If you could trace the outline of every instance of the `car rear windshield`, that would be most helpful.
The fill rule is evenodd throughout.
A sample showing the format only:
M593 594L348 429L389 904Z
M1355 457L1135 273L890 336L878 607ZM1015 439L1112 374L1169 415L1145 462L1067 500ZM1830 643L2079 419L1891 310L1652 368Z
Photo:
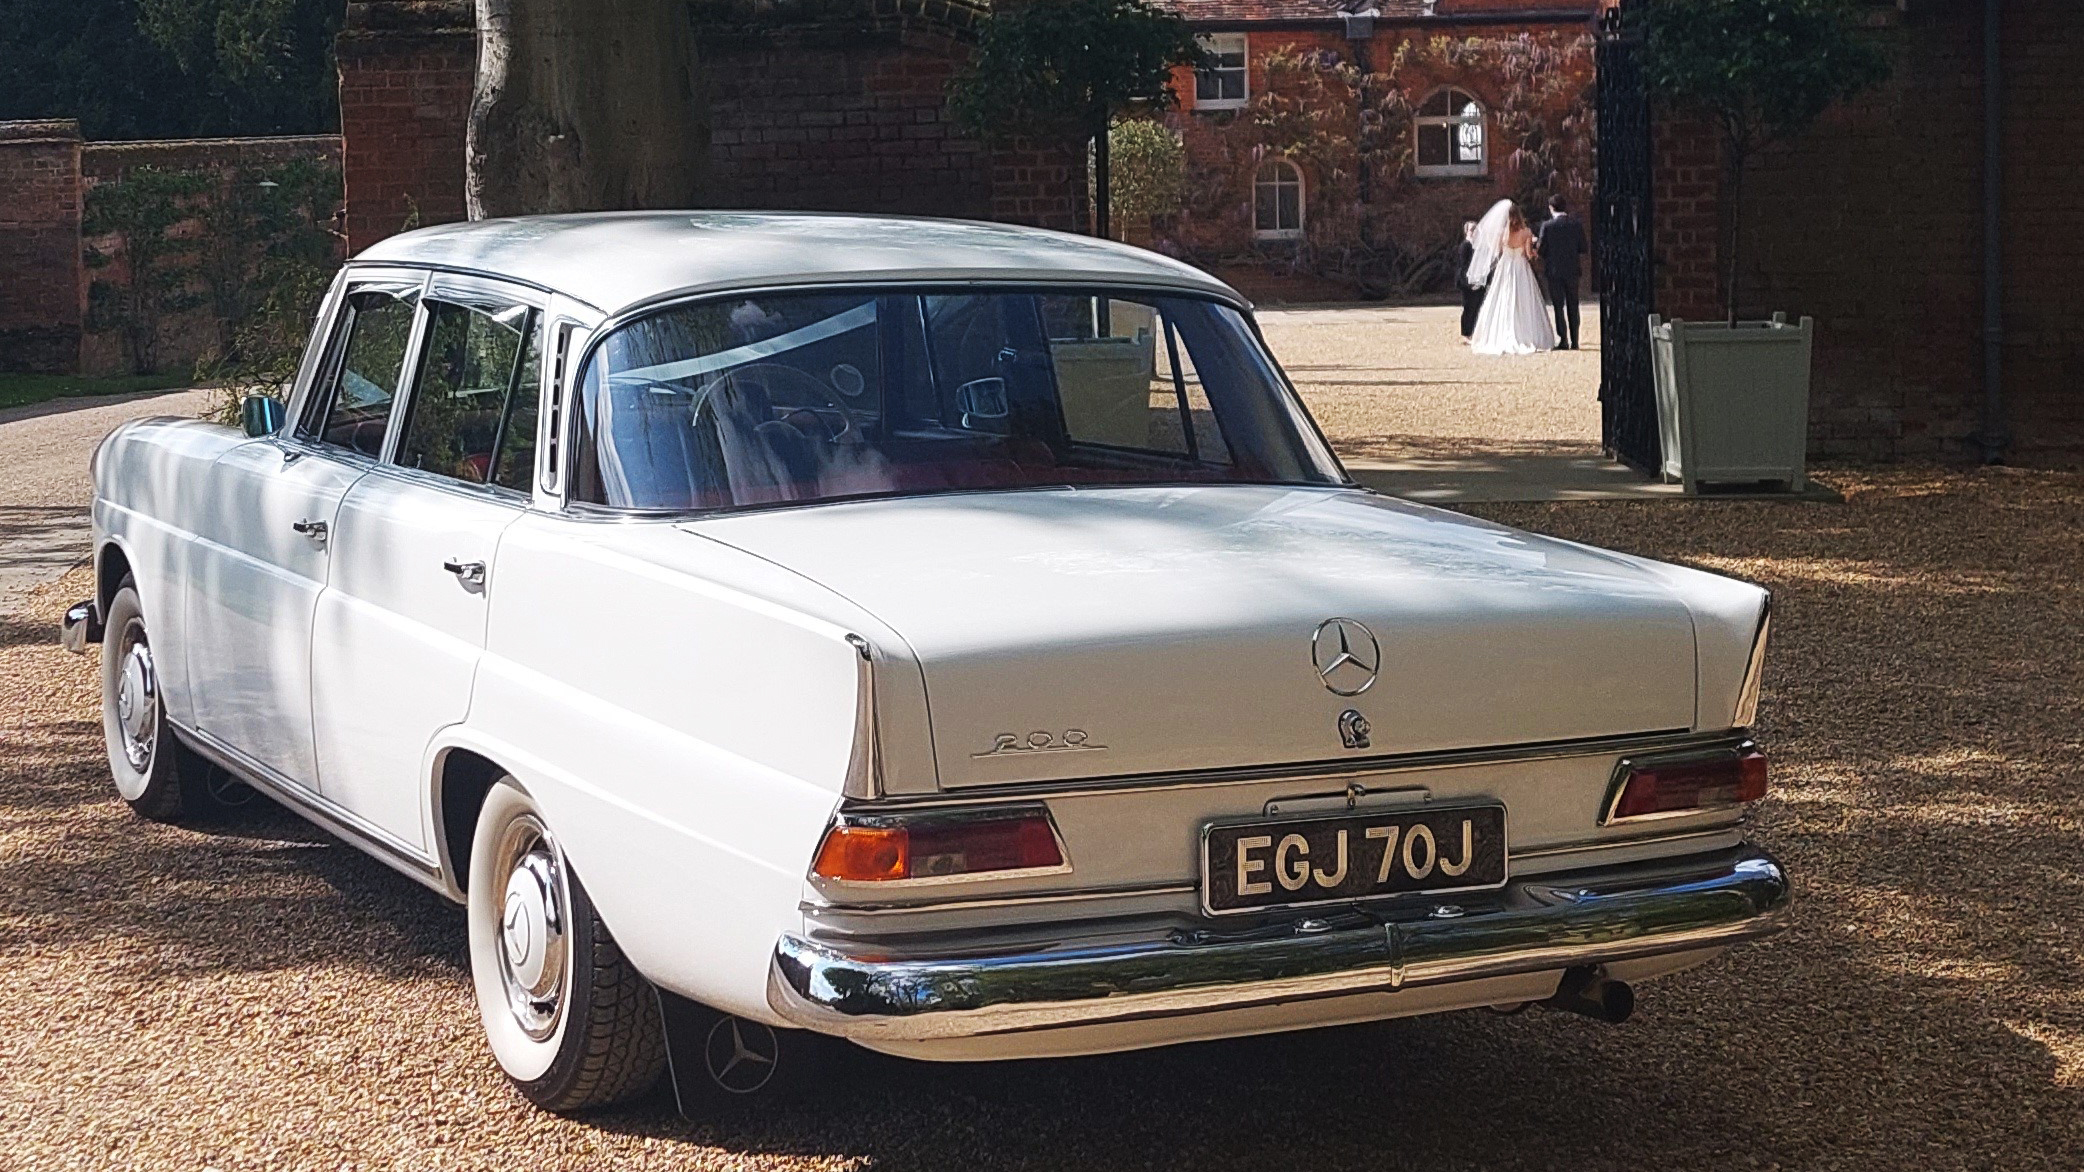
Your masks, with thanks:
M968 291L766 293L687 303L625 324L596 347L582 375L570 500L621 509L705 510L882 495L1031 487L1175 483L1338 483L1338 467L1237 310L1201 299L1087 291Z

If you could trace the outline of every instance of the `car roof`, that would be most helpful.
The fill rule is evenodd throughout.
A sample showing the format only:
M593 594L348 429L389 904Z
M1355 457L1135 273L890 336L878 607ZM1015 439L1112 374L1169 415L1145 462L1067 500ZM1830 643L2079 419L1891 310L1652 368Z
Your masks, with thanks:
M642 211L518 217L438 225L387 238L360 253L355 263L420 265L514 279L575 298L611 315L655 302L701 293L787 285L877 282L1092 283L1188 292L1246 304L1236 291L1204 271L1146 250L1084 236L997 223L908 217L788 212Z

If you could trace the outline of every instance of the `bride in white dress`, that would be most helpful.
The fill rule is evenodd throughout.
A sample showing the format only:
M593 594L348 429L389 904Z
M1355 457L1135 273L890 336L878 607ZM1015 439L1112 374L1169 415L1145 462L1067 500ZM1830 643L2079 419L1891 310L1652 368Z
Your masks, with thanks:
M1474 255L1467 275L1471 284L1487 290L1470 342L1473 353L1489 355L1522 355L1553 350L1558 339L1530 259L1534 237L1514 202L1508 199L1494 205L1478 225L1474 239Z

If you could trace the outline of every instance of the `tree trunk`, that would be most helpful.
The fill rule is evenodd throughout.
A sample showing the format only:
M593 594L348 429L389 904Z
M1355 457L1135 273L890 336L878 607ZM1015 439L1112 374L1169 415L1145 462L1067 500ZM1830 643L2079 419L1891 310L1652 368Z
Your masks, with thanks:
M1733 327L1737 321L1741 251L1742 208L1741 201L1746 159L1742 151L1732 153L1729 188L1730 219L1729 242L1729 262L1726 287L1726 308L1729 324Z
M470 218L550 212L696 206L706 176L709 135L687 5L670 0L476 0L478 67L467 136L466 203Z

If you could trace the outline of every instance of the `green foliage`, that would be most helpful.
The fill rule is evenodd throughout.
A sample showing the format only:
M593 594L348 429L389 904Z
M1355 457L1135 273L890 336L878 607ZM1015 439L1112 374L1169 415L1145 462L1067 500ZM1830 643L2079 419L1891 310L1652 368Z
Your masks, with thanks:
M1168 84L1172 66L1200 64L1204 55L1182 19L1146 0L1040 0L994 10L982 23L975 57L950 83L950 109L958 124L987 142L1022 137L1087 139L1097 134L1114 115L1139 102L1158 109L1174 101Z
M177 388L187 384L186 374L133 375L105 377L0 372L0 409L14 408L61 398L87 397L137 393Z
M1829 106L1886 79L1889 64L1879 49L1858 30L1858 10L1846 0L1652 0L1638 11L1644 40L1643 63L1646 85L1654 92L1678 105L1701 111L1716 121L1733 151L1743 156L1769 142L1805 133Z
M1747 160L1764 145L1805 134L1828 107L1883 81L1890 73L1886 55L1860 31L1860 12L1850 0L1650 0L1633 15L1643 39L1642 61L1647 88L1674 106L1704 115L1719 128L1730 160L1730 219L1724 306L1732 323L1739 313L1742 187Z
M1111 209L1114 221L1127 225L1147 225L1152 218L1174 212L1180 204L1185 165L1185 151L1179 135L1156 120L1131 118L1114 122L1109 133L1112 166L1110 188Z
M296 161L266 171L236 173L226 194L205 213L204 224L214 250L201 272L219 328L219 347L197 364L196 380L222 388L211 416L229 424L236 421L239 401L253 392L284 396L297 368L320 303L339 265L337 237L328 227L342 200L341 176L334 168L308 161Z
M337 0L11 0L0 24L0 118L75 117L89 140L326 132L337 128L337 83L330 50L345 9Z
M159 337L164 319L200 306L205 299L196 289L202 250L192 236L183 237L173 230L194 217L197 198L209 189L210 177L205 173L139 167L118 181L99 184L88 192L83 215L83 235L116 240L114 253L90 245L85 256L89 267L110 273L90 282L88 329L120 331L134 373L155 372Z

